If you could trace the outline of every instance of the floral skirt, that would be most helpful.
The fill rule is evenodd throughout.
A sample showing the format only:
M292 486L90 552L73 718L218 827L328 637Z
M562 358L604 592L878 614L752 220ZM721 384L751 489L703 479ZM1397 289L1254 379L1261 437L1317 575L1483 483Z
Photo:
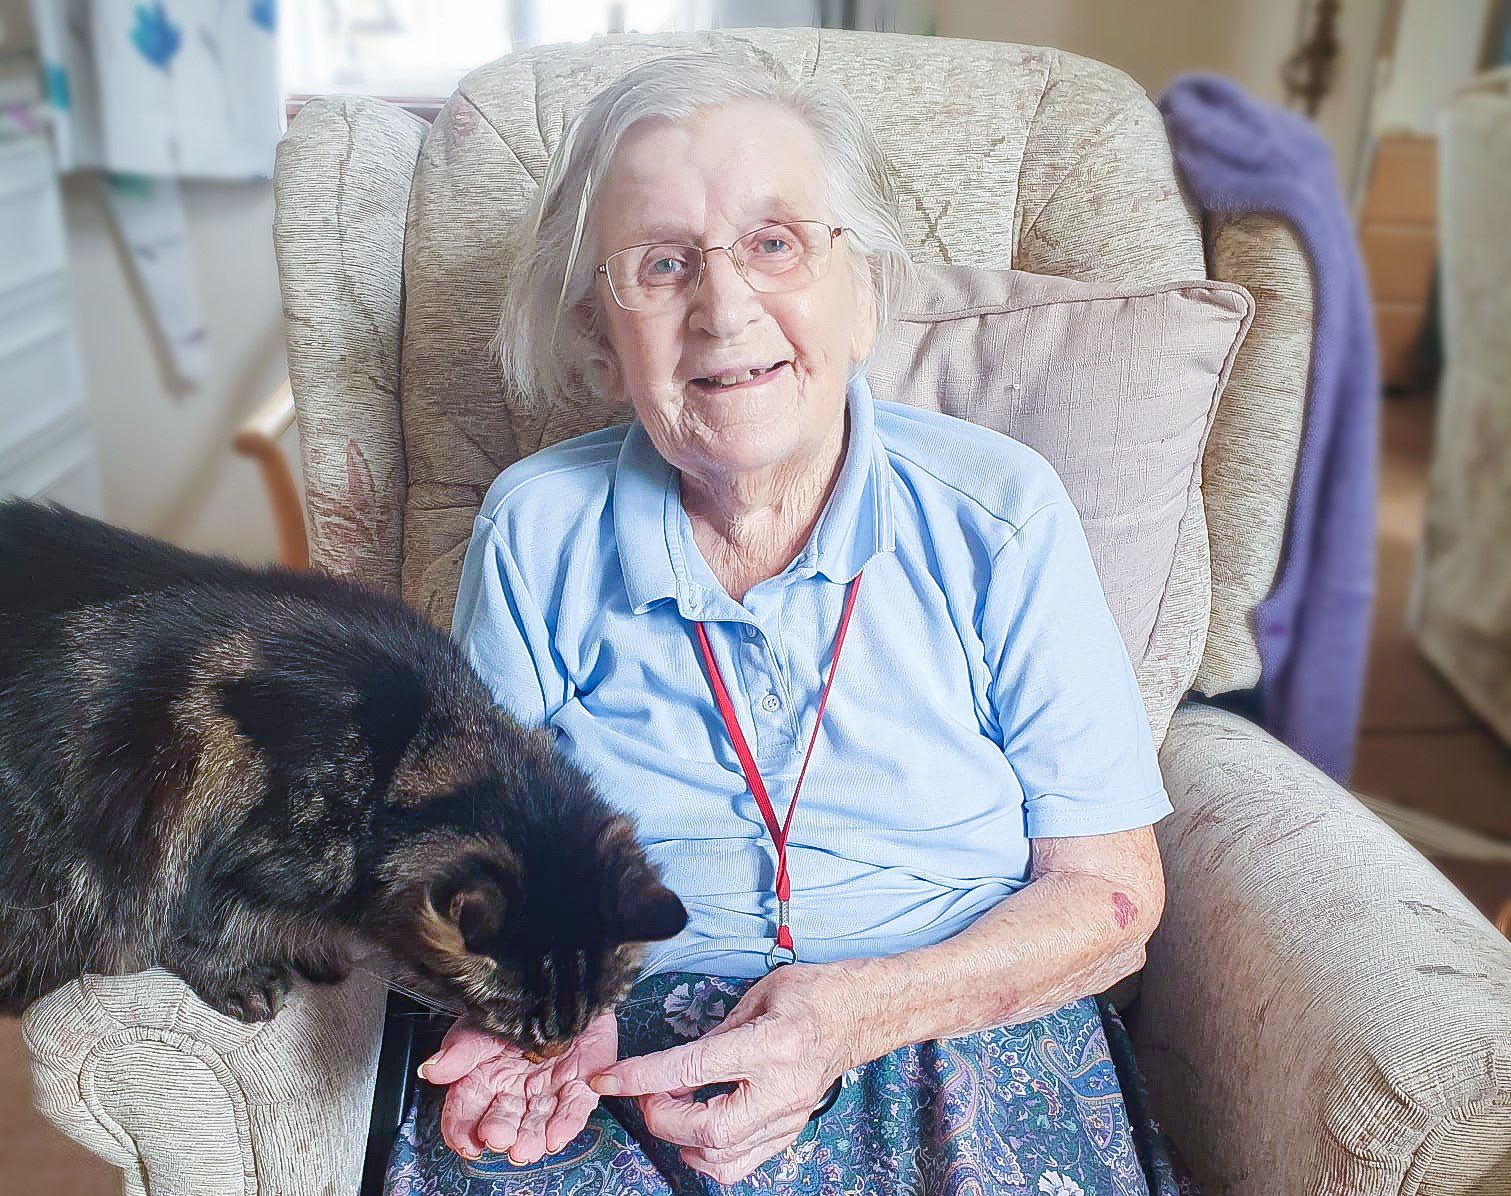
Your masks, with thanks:
M649 1135L632 1100L605 1099L580 1135L563 1150L532 1165L517 1165L499 1153L468 1162L447 1148L438 1130L442 1091L420 1084L394 1142L384 1196L685 1196L736 1193L891 1196L1190 1196L1197 1191L1151 1117L1126 1030L1111 1005L1086 997L1031 1023L904 1047L848 1073L835 1104L814 1119L797 1141L739 1184L722 1186L681 1164L676 1148ZM696 1038L726 1017L752 982L671 972L643 980L617 1010L621 1058L661 1050Z

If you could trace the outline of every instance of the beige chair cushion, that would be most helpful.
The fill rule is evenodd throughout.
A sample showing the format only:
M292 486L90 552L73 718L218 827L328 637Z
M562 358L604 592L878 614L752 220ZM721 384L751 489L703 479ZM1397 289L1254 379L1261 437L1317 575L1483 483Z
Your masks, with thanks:
M915 261L1056 274L1132 288L1201 277L1205 268L1198 225L1178 189L1160 116L1136 84L1110 68L1052 50L927 38L883 38L839 31L777 30L699 35L641 36L526 51L483 68L466 78L427 136L416 166L405 232L401 382L404 455L408 478L403 517L402 595L443 628L448 626L471 521L488 485L506 465L542 446L625 418L625 410L568 395L543 414L502 389L487 349L517 247L520 223L566 121L593 93L639 62L670 53L743 43L795 75L822 77L854 95L896 165L904 233ZM1206 528L1199 514L1183 523L1171 585L1181 593L1156 618L1158 642L1179 648L1143 664L1162 673L1159 692L1189 680L1189 652L1199 650L1207 619Z
M1151 725L1159 738L1199 664L1211 600L1200 492L1202 457L1224 384L1253 313L1252 299L1241 287L1208 281L1124 288L1029 273L955 266L920 266L878 343L867 373L876 397L921 406L994 428L1036 449L1056 468L1080 514L1111 610L1135 666Z
M294 390L298 398L314 560L402 593L442 627L448 626L462 547L483 491L497 473L525 452L617 418L617 414L566 403L543 418L500 391L487 350L525 207L566 118L597 87L647 57L740 42L797 74L821 76L856 95L897 167L904 233L915 261L1006 267L1131 287L1213 275L1248 287L1258 307L1207 443L1201 501L1210 536L1211 616L1197 687L1208 694L1253 684L1259 670L1250 617L1274 577L1299 437L1311 322L1311 284L1298 244L1285 222L1260 216L1209 221L1210 262L1204 262L1199 222L1179 190L1159 114L1133 81L1104 65L1045 48L811 29L623 37L523 51L469 75L431 128L381 101L329 96L304 106L279 151L277 240ZM1172 573L1172 611L1197 595L1179 589L1192 570ZM1153 645L1193 634L1160 618ZM1177 554L1203 552L1193 521Z

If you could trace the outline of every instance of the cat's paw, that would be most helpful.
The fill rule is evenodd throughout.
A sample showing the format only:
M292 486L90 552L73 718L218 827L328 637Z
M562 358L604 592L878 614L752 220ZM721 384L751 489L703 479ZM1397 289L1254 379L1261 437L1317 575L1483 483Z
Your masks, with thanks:
M290 970L282 965L258 964L209 985L196 986L199 995L210 1007L223 1014L248 1023L271 1020L279 1012L292 986Z

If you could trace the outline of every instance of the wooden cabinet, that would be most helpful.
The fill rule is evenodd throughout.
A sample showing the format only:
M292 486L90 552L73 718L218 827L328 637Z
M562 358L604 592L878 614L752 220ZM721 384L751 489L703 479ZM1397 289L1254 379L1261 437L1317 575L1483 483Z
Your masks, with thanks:
M1364 267L1369 273L1369 291L1375 305L1375 328L1380 336L1380 365L1387 387L1408 387L1413 381L1413 358L1428 312L1428 295L1432 289L1432 272L1437 262L1437 139L1401 133L1380 137L1370 158L1369 178L1358 220L1358 239L1364 251Z
M1380 138L1374 148L1359 221L1359 235L1369 279L1381 352L1381 367L1386 386L1410 386L1413 381L1413 357L1428 311L1428 300L1437 257L1437 171L1435 138L1395 133Z

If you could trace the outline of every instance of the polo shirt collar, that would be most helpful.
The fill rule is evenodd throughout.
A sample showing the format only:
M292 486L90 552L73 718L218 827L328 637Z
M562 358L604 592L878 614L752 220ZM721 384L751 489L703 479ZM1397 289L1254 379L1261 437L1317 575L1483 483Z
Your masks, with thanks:
M639 421L632 421L618 456L613 493L613 519L621 569L632 612L643 613L660 600L675 599L684 618L706 617L713 580L711 572L698 555L680 499L679 475L659 454ZM873 396L863 375L852 380L846 391L849 431L845 463L825 509L807 545L785 572L806 578L820 573L833 582L849 582L876 554L895 548L890 460L876 434Z

